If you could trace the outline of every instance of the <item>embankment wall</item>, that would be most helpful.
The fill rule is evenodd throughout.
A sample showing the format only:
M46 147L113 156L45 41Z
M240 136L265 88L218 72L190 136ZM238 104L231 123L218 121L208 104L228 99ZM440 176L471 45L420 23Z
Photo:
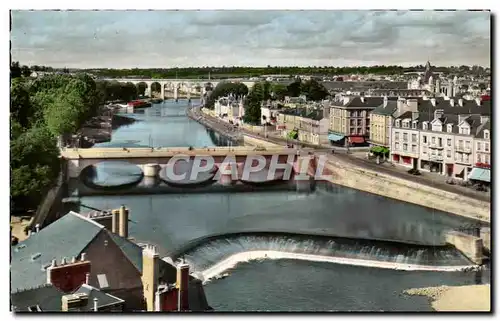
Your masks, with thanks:
M471 235L455 231L451 231L446 234L446 242L454 246L467 257L476 264L482 264L483 252L483 243L481 238Z
M332 172L331 182L336 184L395 199L471 218L489 222L490 218L490 203L474 199L421 184L380 173L364 168L357 167L342 161L330 161L324 166Z

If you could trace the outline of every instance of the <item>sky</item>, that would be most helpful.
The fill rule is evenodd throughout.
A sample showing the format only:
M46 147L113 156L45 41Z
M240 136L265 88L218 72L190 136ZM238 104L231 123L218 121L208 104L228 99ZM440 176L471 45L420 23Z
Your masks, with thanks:
M205 66L326 66L377 65L424 65L428 59L434 65L476 65L490 66L490 13L477 11L331 11L12 11L11 47L12 59L23 64L75 68L159 68Z

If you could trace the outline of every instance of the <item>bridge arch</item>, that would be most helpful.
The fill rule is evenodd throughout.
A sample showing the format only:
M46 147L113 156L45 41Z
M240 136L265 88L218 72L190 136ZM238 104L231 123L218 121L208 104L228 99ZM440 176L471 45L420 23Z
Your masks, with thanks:
M164 98L162 97L162 92L164 95L164 90L162 90L162 85L160 81L152 81L151 84L150 89L151 89L150 93L150 97L152 98L158 96L161 98Z
M134 83L137 89L139 97L140 96L150 96L151 92L150 84L148 82L144 81L141 81Z
M144 176L144 172L141 166L130 162L126 160L101 160L93 164L90 164L82 168L77 178L86 186L95 189L113 189L134 186L140 183Z

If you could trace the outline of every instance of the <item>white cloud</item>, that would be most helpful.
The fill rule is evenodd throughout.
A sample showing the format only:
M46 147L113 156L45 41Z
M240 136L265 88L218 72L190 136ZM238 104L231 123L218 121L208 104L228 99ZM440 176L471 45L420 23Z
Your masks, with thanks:
M18 11L13 13L11 40L13 58L23 63L75 67L160 67L216 65L333 65L356 64L422 64L429 58L435 65L465 64L490 65L490 13L465 11L448 12L440 11L373 12L369 11L151 11L112 11L34 12Z

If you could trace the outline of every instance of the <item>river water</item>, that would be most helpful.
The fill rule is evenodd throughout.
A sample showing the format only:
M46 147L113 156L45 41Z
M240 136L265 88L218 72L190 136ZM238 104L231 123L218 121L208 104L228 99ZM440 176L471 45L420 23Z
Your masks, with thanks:
M329 184L319 184L313 193L301 193L291 190L260 191L241 193L203 193L128 195L122 193L81 197L82 204L103 209L115 208L123 204L130 208L130 236L138 241L157 244L162 255L176 256L182 253L195 271L201 271L237 253L260 250L363 259L385 262L439 266L461 265L468 264L467 260L455 250L444 246L443 232L469 224L470 220L445 213ZM489 281L489 272L479 276L472 272L399 271L389 269L285 259L242 262L232 268L228 278L209 281L204 287L210 305L220 311L339 311L360 310L423 311L431 310L427 298L406 296L401 293L406 288L442 285L462 285ZM111 142L96 146L102 147L141 146L165 147L172 146L191 146L195 147L227 145L228 141L185 116L187 101L165 102L129 115L139 121L114 130ZM99 164L92 180L113 185L134 180L138 173L133 165L113 164ZM413 243L418 245L407 246L399 243L387 243L386 240Z

